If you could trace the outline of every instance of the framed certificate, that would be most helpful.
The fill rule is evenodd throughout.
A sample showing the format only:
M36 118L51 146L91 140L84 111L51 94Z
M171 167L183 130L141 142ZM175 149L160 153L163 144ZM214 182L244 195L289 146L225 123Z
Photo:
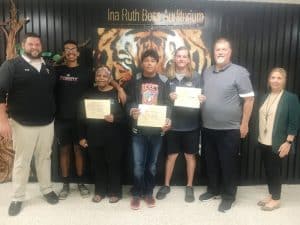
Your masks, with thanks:
M85 99L84 102L85 106L86 118L91 119L104 119L104 116L112 114L110 112L110 100L108 99L103 100L93 99Z
M155 127L162 127L165 125L166 121L167 106L153 105L140 104L139 107L141 113L140 114L138 118L137 123L138 126Z
M179 87L176 87L176 91L175 91L177 96L176 100L174 102L174 106L192 108L200 108L200 102L198 96L201 95L201 89L199 88L180 87Z

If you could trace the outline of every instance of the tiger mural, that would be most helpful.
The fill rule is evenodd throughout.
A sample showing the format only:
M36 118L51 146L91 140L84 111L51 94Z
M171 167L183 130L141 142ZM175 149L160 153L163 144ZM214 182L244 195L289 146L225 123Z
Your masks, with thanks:
M98 28L99 41L96 49L94 55L96 67L102 65L106 65L113 71L114 77L121 84L131 79L132 75L133 75L140 71L140 58L143 52L148 49L154 49L158 52L160 59L158 66L158 70L160 74L165 74L173 58L173 55L176 49L181 46L186 46L189 50L192 57L192 66L200 75L206 67L210 66L211 62L211 57L201 37L202 35L201 30L197 29L166 29L162 28L156 29L150 29L142 28L136 29L114 28Z

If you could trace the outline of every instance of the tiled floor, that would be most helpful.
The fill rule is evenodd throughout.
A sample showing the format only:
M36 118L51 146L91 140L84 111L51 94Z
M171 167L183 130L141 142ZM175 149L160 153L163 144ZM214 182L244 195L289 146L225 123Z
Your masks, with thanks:
M165 200L157 201L155 208L147 208L143 201L141 210L134 211L129 208L130 203L129 186L124 187L124 195L122 200L115 204L109 204L107 198L99 203L95 203L91 202L91 198L82 199L76 189L76 185L72 185L72 191L68 199L60 201L58 205L48 205L42 198L39 192L38 184L29 184L27 187L27 199L21 212L17 217L8 217L7 212L10 201L11 189L11 183L0 184L0 225L97 225L184 225L267 225L300 225L300 185L284 185L282 195L282 207L276 211L270 212L262 212L256 204L266 193L266 186L245 186L239 187L237 200L232 210L226 213L218 213L217 208L220 200L215 200L208 202L199 202L198 195L205 191L205 186L195 187L196 202L190 203L184 203L184 187L172 187L171 192ZM56 192L58 192L62 184L54 184Z

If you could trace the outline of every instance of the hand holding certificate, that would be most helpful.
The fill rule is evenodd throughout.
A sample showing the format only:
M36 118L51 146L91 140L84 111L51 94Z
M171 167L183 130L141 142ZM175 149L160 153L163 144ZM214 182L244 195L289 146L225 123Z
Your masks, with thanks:
M174 106L184 107L193 108L200 108L200 104L199 97L201 94L201 89L199 88L194 88L180 87L176 87L176 94L177 96L174 103Z
M155 127L163 127L166 123L166 118L167 108L166 106L152 105L140 104L139 106L140 114L138 118L137 123L138 126Z
M110 100L108 99L103 100L93 99L85 99L84 102L85 106L86 118L91 119L104 119L104 117L111 114L110 111Z

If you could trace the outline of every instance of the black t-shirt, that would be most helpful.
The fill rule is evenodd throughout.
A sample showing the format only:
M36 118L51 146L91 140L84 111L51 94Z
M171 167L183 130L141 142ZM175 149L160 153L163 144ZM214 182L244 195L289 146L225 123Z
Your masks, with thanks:
M137 73L136 77L130 80L125 87L125 90L127 94L127 101L126 105L127 113L130 113L131 108L138 108L138 104L159 105L167 105L167 118L170 118L170 102L166 95L166 86L164 82L158 74L153 77L149 78ZM161 128L153 127L149 127L137 126L137 121L132 119L132 131L135 133L140 133L145 135L160 134L161 132Z
M95 87L88 90L83 96L81 101L80 101L78 113L79 114L78 119L78 131L80 139L86 138L88 141L89 146L101 146L106 142L110 142L115 140L119 140L120 132L120 125L124 118L124 115L122 107L118 99L118 92L114 89L107 91L100 91ZM87 119L84 104L84 99L109 99L111 107L111 113L114 117L114 121L112 123L108 122L103 119Z
M77 113L78 104L81 97L86 90L91 87L94 80L91 71L81 66L73 67L68 67L65 65L59 66L55 68L57 78L55 95L56 93L56 106L57 104L56 117L58 119L76 119Z

